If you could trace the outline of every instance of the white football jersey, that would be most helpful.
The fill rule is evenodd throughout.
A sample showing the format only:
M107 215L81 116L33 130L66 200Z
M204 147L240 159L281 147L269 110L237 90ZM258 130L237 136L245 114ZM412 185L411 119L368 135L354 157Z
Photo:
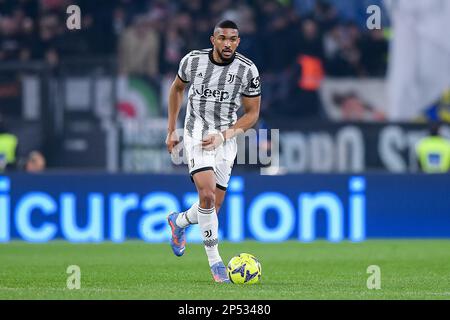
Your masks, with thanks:
M195 50L184 56L179 65L178 76L183 82L190 84L184 129L186 134L195 139L201 140L207 134L218 130L223 131L234 125L237 120L237 111L241 105L241 96L256 97L261 94L261 84L258 69L251 60L236 52L233 59L226 63L218 63L213 60L211 48L201 50Z

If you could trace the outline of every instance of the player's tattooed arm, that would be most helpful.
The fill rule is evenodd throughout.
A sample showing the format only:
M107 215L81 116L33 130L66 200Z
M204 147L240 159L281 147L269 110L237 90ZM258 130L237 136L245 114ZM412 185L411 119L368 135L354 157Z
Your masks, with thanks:
M173 82L170 89L169 93L168 110L168 132L166 140L166 144L168 152L171 153L174 146L178 144L179 140L175 133L177 120L183 100L185 88L187 87L187 84L180 80L178 75Z
M238 120L233 127L223 132L223 135L226 140L230 139L246 131L254 126L258 120L260 111L261 96L252 97L248 97L242 96L242 104L244 108L244 115L240 118Z

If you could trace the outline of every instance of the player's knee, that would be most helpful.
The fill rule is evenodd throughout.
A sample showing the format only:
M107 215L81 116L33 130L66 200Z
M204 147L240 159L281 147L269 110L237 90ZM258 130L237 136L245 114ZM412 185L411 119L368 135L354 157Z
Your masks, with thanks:
M203 208L212 208L214 205L215 207L215 194L214 190L204 189L199 191L200 202Z

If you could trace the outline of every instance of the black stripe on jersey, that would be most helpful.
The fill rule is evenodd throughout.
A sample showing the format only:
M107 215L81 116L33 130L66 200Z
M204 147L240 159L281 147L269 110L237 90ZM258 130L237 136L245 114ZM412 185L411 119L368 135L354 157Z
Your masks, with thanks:
M204 52L198 51L199 52L194 52L190 54L191 57L203 55L208 54L208 52Z
M190 82L188 81L183 79L187 79L188 78L186 73L188 64L188 59L186 58L181 68L181 75L179 75L180 79L184 82Z
M230 65L226 65L223 69L219 77L217 90L224 90L227 78L228 73L230 68ZM216 128L220 127L220 121L221 107L226 104L222 104L219 100L218 102L217 99L214 105L214 128Z
M233 102L229 104L228 117L228 121L227 125L231 125L233 121L233 115L235 111L235 106L237 105ZM238 68L237 75L235 76L239 79L242 79L245 72L246 68L243 64L240 64ZM237 94L241 85L241 82L235 81L234 87L233 90L232 97L236 97Z
M255 95L250 95L242 93L241 95L247 97L252 98L253 97L257 97L261 96L261 93L259 93Z
M236 58L245 64L249 66L251 66L251 64L246 61L239 56L236 57Z
M189 109L188 107L189 113L188 118L186 124L186 126L187 134L192 137L193 135L194 126L195 122L195 115L193 107L193 96L192 94L189 98Z
M208 128L208 125L206 119L206 108L207 100L205 99L201 99L199 105L199 113L201 118L203 122L202 133L202 137L204 136ZM214 68L214 64L210 63L208 63L205 73L205 77L202 83L207 89L209 87L209 83L211 79L213 72Z
M189 83L189 81L185 80L178 74L177 73L178 78L184 83Z
M195 50L191 51L191 56L195 55L199 55L208 54L211 49L203 49L199 50Z
M188 135L191 136L193 135L193 132L195 120L195 116L193 108L193 94L189 97L190 105L190 110L189 117L186 124L186 130L188 131ZM195 77L198 68L200 57L196 57L192 59L191 68L191 77Z
M251 65L252 63L252 61L241 54L237 53L237 57L240 57L241 58Z
M251 82L254 77L252 69L249 69L247 73L247 80L245 88L246 92L247 90L247 93L250 88L249 87ZM243 93L245 93L244 91Z

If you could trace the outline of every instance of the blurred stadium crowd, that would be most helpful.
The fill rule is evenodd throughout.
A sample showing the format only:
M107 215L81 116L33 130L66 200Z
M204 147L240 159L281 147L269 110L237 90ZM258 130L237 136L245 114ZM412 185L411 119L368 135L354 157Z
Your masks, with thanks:
M434 104L413 109L399 100L399 114L408 109L412 115L393 132L388 127L395 119L388 112L388 63L394 60L389 45L393 38L386 1L378 0L66 0L0 0L0 172L11 164L29 172L41 171L45 168L96 168L129 172L173 172L165 144L168 89L176 74L180 60L191 50L211 47L210 37L217 22L226 19L234 20L240 28L241 43L238 51L254 61L261 74L262 94L261 116L257 129L279 128L284 141L292 141L281 148L289 172L319 172L381 170L401 172L417 170L414 145L419 136L414 121L435 120L450 122L450 90ZM81 8L81 30L71 30L65 25L70 14L66 9L74 3ZM377 4L381 10L381 29L369 30L366 24L369 15L366 8ZM334 156L348 152L344 143L336 143L349 133L355 146L350 151L352 161ZM413 70L417 81L406 92L419 92L423 82L431 82L419 77L421 67L411 68L406 64L405 70ZM390 156L384 145L399 145L398 156ZM415 82L400 80L400 85ZM421 41L428 47L432 42ZM319 156L325 151L328 156Z
M253 60L262 73L264 96L262 109L265 113L287 116L320 116L321 111L318 90L321 81L325 75L336 77L384 77L387 66L388 40L386 30L368 30L365 25L367 1L242 0L207 1L203 0L95 0L0 0L0 61L46 61L57 72L60 61L82 57L117 57L121 74L141 75L158 82L162 75L175 73L181 58L190 50L210 47L209 37L215 24L223 18L235 20L240 28L242 41L238 50ZM66 26L66 8L72 4L78 4L82 10L82 21L81 30L69 30ZM381 4L381 0L373 1L369 4Z

